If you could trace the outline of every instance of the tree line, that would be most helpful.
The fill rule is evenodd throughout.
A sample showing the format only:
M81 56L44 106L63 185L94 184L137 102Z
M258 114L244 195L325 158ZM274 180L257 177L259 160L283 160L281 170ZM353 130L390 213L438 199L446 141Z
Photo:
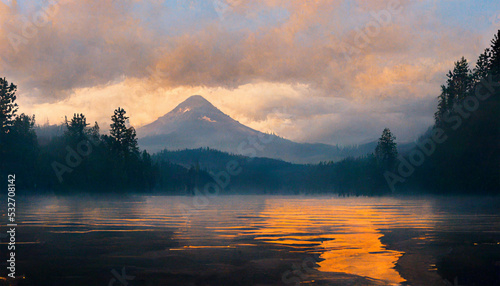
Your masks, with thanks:
M231 184L224 186L223 191L228 192L243 190L260 193L297 193L301 192L336 193L343 195L375 195L399 192L424 191L441 194L466 193L497 194L500 189L499 157L500 129L498 116L500 95L500 29L491 42L491 47L481 53L473 69L465 58L461 58L447 75L446 83L442 85L434 118L436 123L417 140L415 148L403 154L398 153L396 138L388 128L384 129L373 153L357 158L347 158L337 162L324 162L314 165L299 165L266 158L249 158L209 149L174 151L164 151L151 156L147 151L139 151L135 129L127 124L128 117L125 110L119 107L112 114L109 135L100 133L100 128L96 121L91 127L84 114L75 114L64 122L63 133L48 140L39 140L35 131L35 115L18 114L16 99L17 86L0 77L0 173L4 178L8 174L15 173L20 187L36 191L53 191L58 193L89 192L153 192L193 194L196 188L200 189L208 183L218 183L217 170L224 167L220 162L237 161L243 170L240 175L231 178Z
M434 118L436 123L416 141L416 147L403 154L398 154L393 134L388 129L384 130L374 153L362 158L349 158L337 163L332 162L320 165L332 177L332 181L340 192L353 190L357 193L364 188L364 193L418 193L422 192L440 194L498 194L500 189L500 127L499 123L500 91L500 29L492 40L491 45L480 56L472 69L467 60L463 57L455 63L453 70L448 72L446 82L442 85Z
M467 60L463 58L456 62L453 69L447 75L447 82L441 86L434 126L420 138L419 142L427 144L428 150L431 143L435 145L431 153L409 179L402 184L402 188L419 188L428 189L440 194L455 193L490 194L498 194L500 187L500 123L499 119L500 101L500 29L491 41L491 46L479 55L477 62L472 69ZM436 142L436 134L440 134L440 142Z
M74 114L72 118L66 118L63 127L64 131L62 135L39 141L35 129L36 125L35 116L19 115L16 94L17 86L0 77L0 176L5 177L9 174L16 174L18 187L31 192L55 192L59 194L81 192L95 193L100 192L150 192L156 189L175 191L185 189L191 175L188 169L168 162L154 162L148 152L139 150L135 128L127 125L128 116L123 108L118 107L112 116L109 135L100 133L100 127L96 121L91 127L84 114Z

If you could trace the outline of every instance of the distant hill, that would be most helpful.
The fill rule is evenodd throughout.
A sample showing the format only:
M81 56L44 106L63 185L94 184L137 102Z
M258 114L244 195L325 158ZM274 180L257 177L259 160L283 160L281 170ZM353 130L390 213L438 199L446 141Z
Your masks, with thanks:
M214 181L224 188L223 192L234 193L234 192L271 193L281 192L285 193L298 192L311 188L310 179L314 166L308 165L293 164L281 160L257 157L253 158L228 153L207 148L172 151L164 150L152 156L153 162L167 162L187 168L202 171L209 173ZM233 164L232 166L240 171L235 174L229 175L228 168L228 164ZM199 184L198 188L202 189L204 184Z
M165 149L172 150L194 149L204 147L208 147L227 152L241 155L273 158L295 163L318 163L322 161L337 161L350 156L355 157L365 155L372 152L375 148L376 142L350 147L342 147L325 144L299 143L288 140L275 135L266 134L243 125L222 112L201 96L196 95L188 98L171 111L153 122L138 129L139 143L140 147L154 153Z

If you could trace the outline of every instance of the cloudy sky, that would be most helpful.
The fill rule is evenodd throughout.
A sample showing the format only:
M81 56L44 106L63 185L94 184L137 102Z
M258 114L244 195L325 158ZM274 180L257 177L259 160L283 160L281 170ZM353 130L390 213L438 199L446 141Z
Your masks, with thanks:
M273 0L90 0L28 1L0 0L0 76L18 85L18 100L21 112L35 114L38 123L61 123L66 114L69 118L74 112L83 113L106 130L114 109L119 106L127 110L131 123L136 127L152 122L191 95L200 94L224 112L242 123L261 131L272 132L293 140L337 144L353 144L377 138L385 126L389 127L400 141L411 141L431 125L437 97L447 71L453 67L453 62L464 56L473 64L500 27L500 1L495 0Z

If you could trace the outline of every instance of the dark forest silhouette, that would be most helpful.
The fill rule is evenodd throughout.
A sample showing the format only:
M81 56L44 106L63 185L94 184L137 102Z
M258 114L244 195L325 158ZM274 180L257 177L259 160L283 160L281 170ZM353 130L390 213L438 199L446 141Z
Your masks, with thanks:
M106 192L152 192L193 194L195 189L202 189L207 183L218 184L222 192L293 193L305 192L320 193L335 193L343 195L375 195L396 192L410 192L415 190L442 194L467 193L497 194L500 189L499 162L500 127L499 122L500 30L493 38L491 48L486 49L472 69L465 58L460 59L448 74L446 83L441 87L434 125L418 141L415 148L404 154L398 154L394 136L387 127L383 132L374 153L358 158L347 158L339 162L322 162L316 165L300 165L267 158L250 158L205 148L193 150L173 151L166 150L152 156L147 151L139 151L135 129L127 124L126 110L118 107L111 116L110 135L102 135L97 121L91 128L84 114L76 114L62 125L62 134L49 138L38 138L35 129L35 116L19 114L16 99L17 86L4 79L0 79L0 173L4 179L7 174L16 174L18 185L29 192L48 192L64 193L87 192L95 193ZM235 162L242 172L228 176L221 173L229 162Z

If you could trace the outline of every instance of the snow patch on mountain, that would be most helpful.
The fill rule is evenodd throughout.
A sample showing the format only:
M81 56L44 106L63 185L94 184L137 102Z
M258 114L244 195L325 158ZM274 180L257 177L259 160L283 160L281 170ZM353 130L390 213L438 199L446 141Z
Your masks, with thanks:
M202 116L204 117L201 117L198 119L203 120L214 123L218 121L214 120L212 120L212 119L206 116Z

